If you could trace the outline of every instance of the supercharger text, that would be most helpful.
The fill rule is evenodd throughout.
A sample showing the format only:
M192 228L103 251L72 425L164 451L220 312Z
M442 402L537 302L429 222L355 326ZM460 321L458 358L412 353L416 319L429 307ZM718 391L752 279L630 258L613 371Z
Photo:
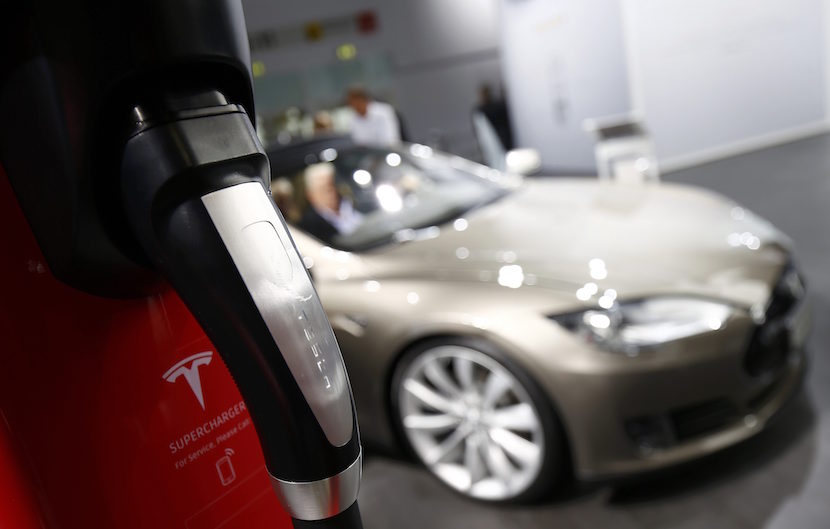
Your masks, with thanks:
M229 421L239 416L247 410L244 401L240 401L207 421L184 434L176 440L169 443L169 447L170 453L174 455L209 434Z

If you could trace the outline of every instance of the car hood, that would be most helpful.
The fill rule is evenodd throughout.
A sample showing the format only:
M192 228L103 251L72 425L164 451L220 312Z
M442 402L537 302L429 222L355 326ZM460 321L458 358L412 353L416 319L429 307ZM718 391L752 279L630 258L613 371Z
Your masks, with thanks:
M613 289L620 299L663 294L676 294L714 297L744 306L767 302L771 287L788 257L788 240L770 224L719 195L697 188L673 184L632 186L586 179L543 179L526 182L515 191L496 202L469 212L462 218L441 227L421 230L413 241L386 248L365 256L374 277L485 282L508 288L542 288L563 293L569 299L590 303L585 294Z

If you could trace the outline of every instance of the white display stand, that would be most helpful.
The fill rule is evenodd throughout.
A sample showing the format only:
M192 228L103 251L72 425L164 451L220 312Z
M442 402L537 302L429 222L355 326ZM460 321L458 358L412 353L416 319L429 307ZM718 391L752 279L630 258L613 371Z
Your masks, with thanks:
M660 176L653 143L640 119L633 115L619 115L603 118L586 120L583 124L584 129L593 135L596 142L594 150L599 178L603 180L613 180L623 183L634 184L659 181Z

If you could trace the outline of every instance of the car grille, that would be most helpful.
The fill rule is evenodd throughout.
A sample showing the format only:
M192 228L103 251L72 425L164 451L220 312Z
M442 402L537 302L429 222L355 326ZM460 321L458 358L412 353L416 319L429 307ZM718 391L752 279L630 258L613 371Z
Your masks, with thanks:
M665 448L696 438L721 429L740 419L739 410L733 402L725 398L720 398L697 403L693 405L675 409L663 414L643 416L627 420L625 424L625 430L629 437L639 448L642 453L648 454L651 450Z
M676 441L681 442L695 438L720 429L739 418L738 408L730 401L726 399L716 399L673 411L670 415Z
M787 265L775 287L765 313L764 322L756 328L751 338L747 352L744 359L744 368L748 374L754 377L759 377L775 371L785 364L789 351L790 338L786 319L787 315L794 309L804 294L802 279L792 265Z

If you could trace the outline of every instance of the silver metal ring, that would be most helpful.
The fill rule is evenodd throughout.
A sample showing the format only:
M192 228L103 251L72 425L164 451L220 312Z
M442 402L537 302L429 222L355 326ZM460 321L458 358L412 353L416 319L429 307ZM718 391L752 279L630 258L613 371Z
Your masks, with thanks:
M355 461L346 469L334 476L325 479L309 482L297 482L281 480L269 474L273 487L283 506L291 517L295 519L310 521L326 519L336 515L350 507L357 499L362 472L362 449Z

